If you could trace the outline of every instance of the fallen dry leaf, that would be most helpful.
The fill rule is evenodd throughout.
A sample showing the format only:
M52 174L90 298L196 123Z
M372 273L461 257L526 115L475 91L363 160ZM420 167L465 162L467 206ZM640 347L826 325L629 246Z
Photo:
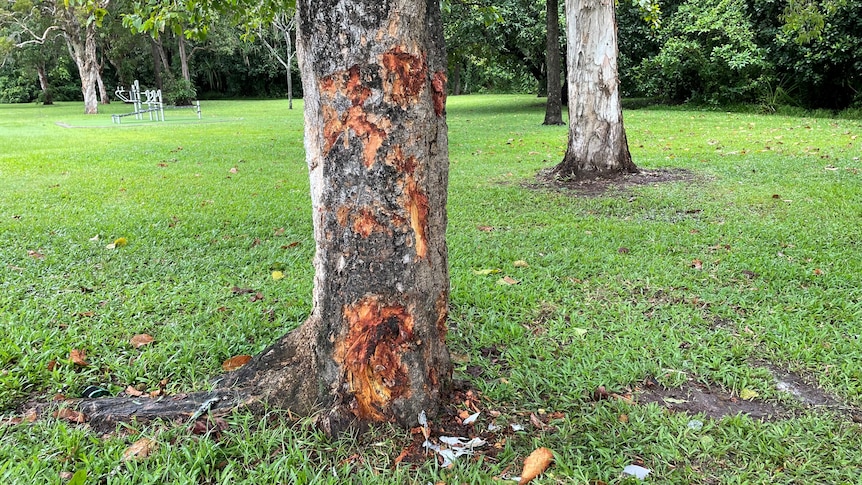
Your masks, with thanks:
M549 448L541 447L531 453L525 460L523 470L521 474L521 478L517 485L525 485L544 472L553 460L553 453Z
M502 277L497 283L501 285L515 285L519 284L519 281L507 276Z
M156 447L156 442L148 438L141 438L127 448L123 453L121 461L127 461L135 459L140 459L148 457L153 452Z
M530 266L529 265L526 261L522 260L515 260L513 264L514 267L522 268L526 268Z
M277 271L272 271L271 275L273 280L277 281L283 279L285 276L283 272L281 271L275 270Z
M698 259L694 259L691 264L691 267L695 269L696 270L702 270L703 263L702 261Z
M144 395L144 392L141 391L134 387L130 385L129 385L124 391L126 395L134 397L139 397Z
M530 421L533 426L541 430L545 430L545 425L534 413L530 413Z
M27 255L35 259L43 259L45 258L44 254L37 252L39 251L29 250Z
M82 366L87 366L89 365L86 359L86 352L81 349L74 349L70 351L69 358L75 365Z
M477 228L479 231L486 232L492 232L494 231L494 227L490 226L479 225Z
M142 347L150 344L154 342L154 338L148 334L139 334L134 336L130 340L130 344L134 347L132 348L138 349Z
M224 361L222 365L222 369L227 372L235 370L240 368L250 361L253 358L249 355L238 355Z
M55 359L53 359L49 361L47 365L47 370L50 372L54 371L56 369L57 365L57 363Z
M81 412L75 411L66 407L55 412L53 415L56 418L61 419L80 424L86 422L86 416Z

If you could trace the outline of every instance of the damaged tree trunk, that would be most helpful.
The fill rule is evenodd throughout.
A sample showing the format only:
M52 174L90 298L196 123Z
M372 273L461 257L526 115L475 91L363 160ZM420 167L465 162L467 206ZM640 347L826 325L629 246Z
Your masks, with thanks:
M171 408L172 415L187 416L196 410L270 407L305 414L320 412L319 422L328 433L336 434L355 422L394 422L404 426L415 425L419 412L435 415L451 378L451 364L445 344L449 284L445 238L448 160L445 114L446 67L438 0L298 0L299 24L297 42L305 99L305 143L310 174L316 251L312 314L302 326L279 339L242 368L222 379L217 392L184 397L185 404ZM132 412L141 418L154 416L137 404L124 408L117 399L97 399L80 407L91 418L117 417Z
M618 51L617 32L613 1L603 0L566 0L566 14L569 126L569 135L567 151L562 162L553 169L553 174L559 179L589 178L599 176L607 177L625 173L637 173L638 169L633 162L629 150L623 123L617 64Z

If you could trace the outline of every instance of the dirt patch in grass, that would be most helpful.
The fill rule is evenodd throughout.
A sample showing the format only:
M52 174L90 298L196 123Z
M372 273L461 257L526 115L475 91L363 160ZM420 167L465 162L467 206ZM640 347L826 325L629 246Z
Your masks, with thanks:
M796 405L777 402L769 402L759 399L744 399L731 395L722 389L691 381L677 388L664 388L651 378L635 388L636 401L642 404L655 403L672 411L693 414L703 413L707 417L715 419L741 414L763 421L771 421L796 416L812 410L816 412L828 411L845 417L855 422L862 422L862 410L849 405L797 374L780 368L767 362L758 362L754 364L769 371L773 376L777 390L787 393L796 401Z
M623 173L611 178L595 178L572 180L561 180L555 177L550 168L539 171L536 177L536 182L526 184L527 188L542 189L549 188L569 192L574 196L585 197L599 197L610 191L616 192L625 191L634 187L656 185L671 182L694 182L701 178L696 174L688 170L676 168L647 170L642 169L636 174Z
M729 394L718 388L713 388L700 383L690 381L681 387L668 389L652 382L646 384L636 392L637 402L642 404L655 403L675 412L685 412L693 415L701 413L710 418L719 419L723 417L736 415L741 413L754 419L769 421L783 418L791 415L792 411L776 404L756 399L744 400Z

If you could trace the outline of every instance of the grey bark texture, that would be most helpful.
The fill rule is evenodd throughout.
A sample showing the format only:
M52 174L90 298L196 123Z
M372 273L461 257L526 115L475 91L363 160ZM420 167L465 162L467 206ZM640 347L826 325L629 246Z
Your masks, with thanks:
M616 25L613 0L566 0L569 127L569 141L564 160L554 168L554 174L561 179L604 177L637 172L629 151L623 122L617 65L618 50Z

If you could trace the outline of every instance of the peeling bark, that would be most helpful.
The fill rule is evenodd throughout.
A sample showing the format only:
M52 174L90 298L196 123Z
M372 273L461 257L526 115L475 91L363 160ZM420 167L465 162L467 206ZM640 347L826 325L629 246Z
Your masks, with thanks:
M82 25L81 20L82 12L77 11L76 7L70 5L62 10L62 29L70 55L75 62L80 76L85 108L85 114L98 114L98 100L96 87L98 74L98 63L96 55L96 22L87 21Z
M288 409L299 414L319 413L319 423L327 433L336 434L355 423L393 422L403 426L414 426L420 411L434 417L451 380L451 363L445 344L449 279L445 238L448 171L447 129L445 119L445 58L438 0L299 0L297 46L305 96L305 147L310 176L316 250L312 313L303 324L268 347L242 368L222 378L215 395L220 409L231 407ZM174 402L175 415L184 416L206 397L197 395L181 406ZM109 409L95 410L86 402L88 417L115 416Z
M567 150L563 161L553 169L555 175L563 179L596 177L638 172L629 152L623 121L617 67L618 48L616 23L614 13L614 2L603 0L566 0L569 125L569 138Z

